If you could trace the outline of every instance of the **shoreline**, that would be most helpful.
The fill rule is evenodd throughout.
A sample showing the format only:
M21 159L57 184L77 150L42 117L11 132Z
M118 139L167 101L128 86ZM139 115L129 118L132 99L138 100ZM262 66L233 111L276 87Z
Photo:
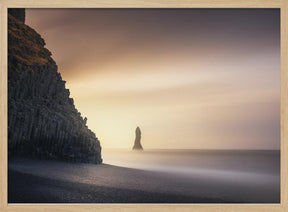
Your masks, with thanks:
M265 182L257 183L259 184L242 182L242 179L229 181L211 176L204 177L193 175L179 175L171 173L167 174L162 172L120 167L107 164L96 165L92 164L72 163L44 160L40 160L23 158L16 158L8 162L8 202L11 203L134 203L143 204L148 203L171 204L181 203L185 204L194 203L280 203L280 191L278 194L278 184L269 186L264 186Z
M148 192L139 190L125 189L106 187L80 183L74 183L58 180L54 180L9 170L8 175L8 203L82 203L138 203L142 204L149 203L160 203L164 204L171 203L208 203L220 203L224 200L219 199L195 197L180 195L166 194L154 192Z

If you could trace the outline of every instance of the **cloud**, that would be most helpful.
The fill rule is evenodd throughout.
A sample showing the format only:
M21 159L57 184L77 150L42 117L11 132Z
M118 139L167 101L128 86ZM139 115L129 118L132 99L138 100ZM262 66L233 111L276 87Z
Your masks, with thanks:
M104 147L129 147L135 126L140 125L148 148L255 148L280 148L280 110L280 9L107 9L27 9L27 24L36 29L44 38L58 66L59 70L69 89L77 107L83 115L88 117L88 125L96 132Z

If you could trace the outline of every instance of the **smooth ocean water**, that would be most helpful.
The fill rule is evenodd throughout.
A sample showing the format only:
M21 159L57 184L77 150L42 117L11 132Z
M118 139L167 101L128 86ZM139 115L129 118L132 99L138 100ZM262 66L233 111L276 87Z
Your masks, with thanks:
M253 183L253 182L258 183L262 181L268 182L276 185L280 184L280 150L146 150L142 151L120 150L103 150L102 152L104 158L103 162L109 164L124 167L146 170L157 171L185 176L197 176L201 177L228 180L234 180Z

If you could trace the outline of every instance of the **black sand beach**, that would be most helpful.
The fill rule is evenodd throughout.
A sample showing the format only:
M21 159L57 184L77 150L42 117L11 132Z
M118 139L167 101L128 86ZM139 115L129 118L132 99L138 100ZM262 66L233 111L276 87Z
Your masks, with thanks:
M166 194L154 192L147 192L139 190L126 189L112 188L108 187L91 185L82 183L73 183L65 181L48 179L48 178L39 177L14 171L9 171L9 187L8 202L11 203L202 203L209 202L218 203L224 201L220 199L204 198L181 195Z
M280 199L280 192L278 192L278 187L263 187L261 183L252 185L248 184L244 185L236 181L232 182L228 180L221 180L205 178L181 176L159 172L119 167L106 164L99 165L75 163L69 163L52 161L17 158L13 160L9 160L8 173L8 202L11 203L278 203Z

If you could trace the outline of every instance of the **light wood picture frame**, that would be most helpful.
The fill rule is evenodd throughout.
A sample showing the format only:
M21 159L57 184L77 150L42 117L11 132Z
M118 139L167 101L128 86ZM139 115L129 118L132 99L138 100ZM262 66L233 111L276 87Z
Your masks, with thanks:
M244 211L268 211L288 211L288 1L286 0L226 0L120 0L77 0L73 1L61 0L50 1L46 0L0 0L1 13L0 26L1 39L0 62L1 67L0 74L0 156L0 211L31 211L109 211L183 211ZM7 195L7 113L7 8L280 8L281 20L281 200L280 204L8 204Z

